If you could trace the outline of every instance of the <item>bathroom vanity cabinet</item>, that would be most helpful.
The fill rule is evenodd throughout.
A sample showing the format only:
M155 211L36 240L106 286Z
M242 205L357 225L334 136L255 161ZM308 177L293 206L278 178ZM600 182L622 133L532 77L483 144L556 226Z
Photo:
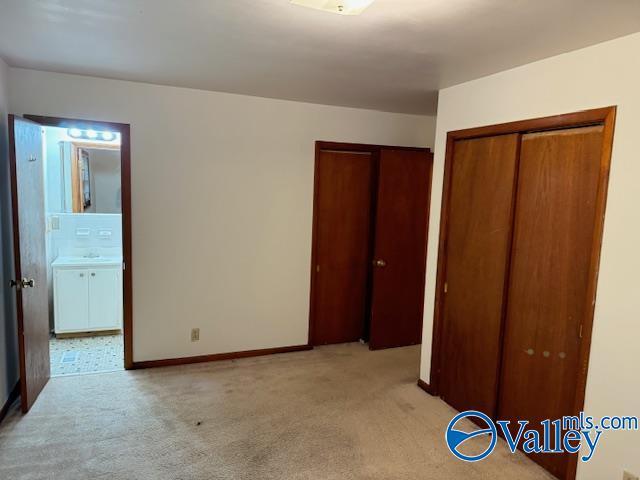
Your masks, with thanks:
M117 260L83 264L78 260L60 258L53 263L54 307L55 333L89 332L121 329L123 313L122 303L122 262Z

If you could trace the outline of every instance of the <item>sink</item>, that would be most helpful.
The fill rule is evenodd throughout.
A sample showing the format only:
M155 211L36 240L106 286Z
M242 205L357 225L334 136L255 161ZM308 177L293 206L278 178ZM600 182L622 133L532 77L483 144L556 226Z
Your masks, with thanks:
M58 266L79 266L102 265L117 265L122 263L122 256L112 256L90 255L84 256L59 256L52 264L53 267Z

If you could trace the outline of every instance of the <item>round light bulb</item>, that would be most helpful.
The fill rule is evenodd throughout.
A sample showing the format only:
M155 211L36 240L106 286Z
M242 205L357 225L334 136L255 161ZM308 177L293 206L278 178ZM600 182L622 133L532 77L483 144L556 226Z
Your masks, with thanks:
M105 131L107 132L102 132L101 137L102 135L102 139L106 141L110 141L114 140L115 136L116 135L112 132L111 132Z
M72 128L68 130L68 135L73 138L78 138L82 136L82 132L80 129L74 128Z
M89 130L86 132L86 136L91 139L96 139L98 136L98 132L94 130Z

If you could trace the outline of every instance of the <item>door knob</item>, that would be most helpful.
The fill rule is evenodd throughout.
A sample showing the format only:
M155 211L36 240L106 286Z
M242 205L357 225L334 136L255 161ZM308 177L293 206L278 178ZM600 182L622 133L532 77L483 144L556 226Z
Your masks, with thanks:
M373 265L376 267L380 267L381 268L386 266L386 262L385 261L381 259L378 259L373 261Z
M10 288L14 288L15 287L16 289L20 289L22 285L18 282L17 281L12 279L12 280L9 281L9 284Z
M34 279L31 279L23 278L21 281L22 288L33 288L35 287L35 283Z

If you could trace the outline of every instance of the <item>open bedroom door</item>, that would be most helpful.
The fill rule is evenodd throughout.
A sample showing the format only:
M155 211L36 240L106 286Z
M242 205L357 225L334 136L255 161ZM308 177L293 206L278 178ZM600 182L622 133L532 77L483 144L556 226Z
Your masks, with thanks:
M22 411L26 413L32 406L49 379L50 373L49 346L49 323L46 267L44 173L43 165L42 130L40 125L17 116L9 115L9 146L11 178L15 265L15 276L10 284L16 289L20 372L21 402Z
M370 334L369 343L372 350L414 345L421 342L423 313L428 223L433 155L428 149L414 149L385 147L381 149L379 163L379 177L377 201L375 245L374 250Z

